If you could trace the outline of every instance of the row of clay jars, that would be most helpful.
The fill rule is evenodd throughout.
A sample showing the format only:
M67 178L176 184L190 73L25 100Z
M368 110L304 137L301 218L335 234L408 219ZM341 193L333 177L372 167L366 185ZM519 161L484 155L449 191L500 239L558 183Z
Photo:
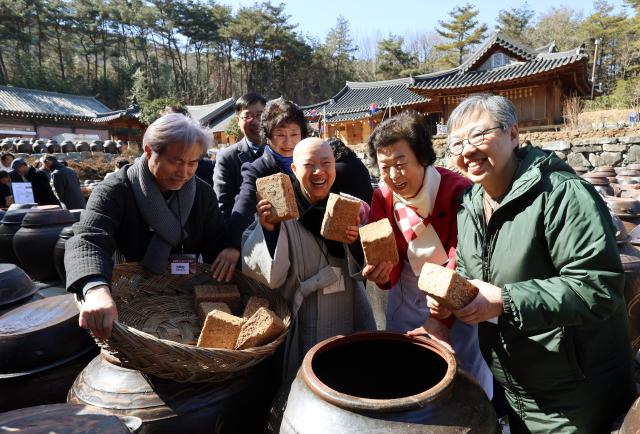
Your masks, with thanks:
M611 213L616 233L616 238L625 275L625 283L624 292L630 329L631 346L636 353L640 348L640 251L635 246L640 244L640 202L633 199L626 198L604 197Z

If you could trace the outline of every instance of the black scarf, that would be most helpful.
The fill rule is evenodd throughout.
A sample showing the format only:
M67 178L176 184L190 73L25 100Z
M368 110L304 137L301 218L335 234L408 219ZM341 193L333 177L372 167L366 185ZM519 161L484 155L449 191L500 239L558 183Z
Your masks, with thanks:
M300 216L298 220L305 228L318 238L324 242L328 249L330 255L339 258L345 258L344 246L339 241L328 240L322 237L320 233L327 203L328 197L313 204L311 204L305 195L298 180L294 178L293 181L294 192ZM355 242L348 246L355 259L362 263L364 257L359 239Z

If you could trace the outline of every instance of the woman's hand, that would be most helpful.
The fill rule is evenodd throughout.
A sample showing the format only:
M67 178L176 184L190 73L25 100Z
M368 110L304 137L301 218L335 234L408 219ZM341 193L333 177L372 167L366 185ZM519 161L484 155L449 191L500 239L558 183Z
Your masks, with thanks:
M264 230L271 232L275 230L276 225L268 222L267 220L271 213L272 206L268 200L264 199L259 201L256 207L260 223Z
M448 317L451 315L451 311L449 310L434 299L428 296L427 297L427 305L430 310L430 315L436 318L443 319Z
M363 277L374 282L379 286L381 286L389 282L390 278L390 274L394 266L393 262L385 261L377 265L366 265L362 272Z
M213 262L211 267L212 277L219 281L224 281L228 282L231 281L235 269L240 257L240 251L235 248L229 247L222 250Z
M496 317L502 315L503 311L502 293L502 289L489 283L484 282L480 280L470 280L470 282L478 288L479 292L472 302L463 308L452 312L456 317L462 321L469 324L476 324Z
M88 290L85 296L85 300L81 307L79 318L79 323L80 327L90 330L96 338L103 339L108 339L111 335L113 323L118 317L117 309L112 297L108 286L104 285L99 285Z
M356 224L353 226L347 226L346 231L346 236L348 240L348 244L351 244L357 240L359 236L360 217L358 216L356 219Z
M444 323L430 316L424 323L423 326L407 332L407 335L413 336L428 335L429 337L443 345L453 353L456 354L450 343L450 330Z

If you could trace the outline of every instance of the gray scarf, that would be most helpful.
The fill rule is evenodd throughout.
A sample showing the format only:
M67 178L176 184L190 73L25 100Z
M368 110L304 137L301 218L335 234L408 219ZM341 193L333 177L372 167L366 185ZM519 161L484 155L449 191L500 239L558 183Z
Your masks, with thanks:
M184 240L188 235L184 227L189 216L194 200L196 191L196 182L194 178L190 180L179 190L175 192L167 203L156 183L153 175L149 170L147 157L143 153L126 172L127 177L131 184L135 200L143 219L155 232L142 261L145 268L154 273L159 274L164 272L172 249Z

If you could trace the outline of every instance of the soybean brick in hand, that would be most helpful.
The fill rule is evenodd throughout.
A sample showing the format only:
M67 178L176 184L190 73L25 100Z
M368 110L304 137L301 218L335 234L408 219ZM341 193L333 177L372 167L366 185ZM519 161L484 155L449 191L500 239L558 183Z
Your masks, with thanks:
M349 243L346 234L346 230L348 226L355 226L360 208L360 200L333 193L330 193L327 203L321 228L321 234L325 239L337 241L343 243Z
M272 205L271 213L267 220L271 223L277 223L286 220L299 218L299 214L291 181L288 175L280 173L257 179L256 182L256 193L258 201L265 199Z
M385 218L359 228L359 233L361 242L365 257L366 264L371 265L377 265L384 261L388 261L395 264L399 262L398 252L392 227L388 219Z
M459 310L471 302L478 295L478 288L469 282L453 270L435 264L425 263L422 268L418 283L418 287L449 310Z

